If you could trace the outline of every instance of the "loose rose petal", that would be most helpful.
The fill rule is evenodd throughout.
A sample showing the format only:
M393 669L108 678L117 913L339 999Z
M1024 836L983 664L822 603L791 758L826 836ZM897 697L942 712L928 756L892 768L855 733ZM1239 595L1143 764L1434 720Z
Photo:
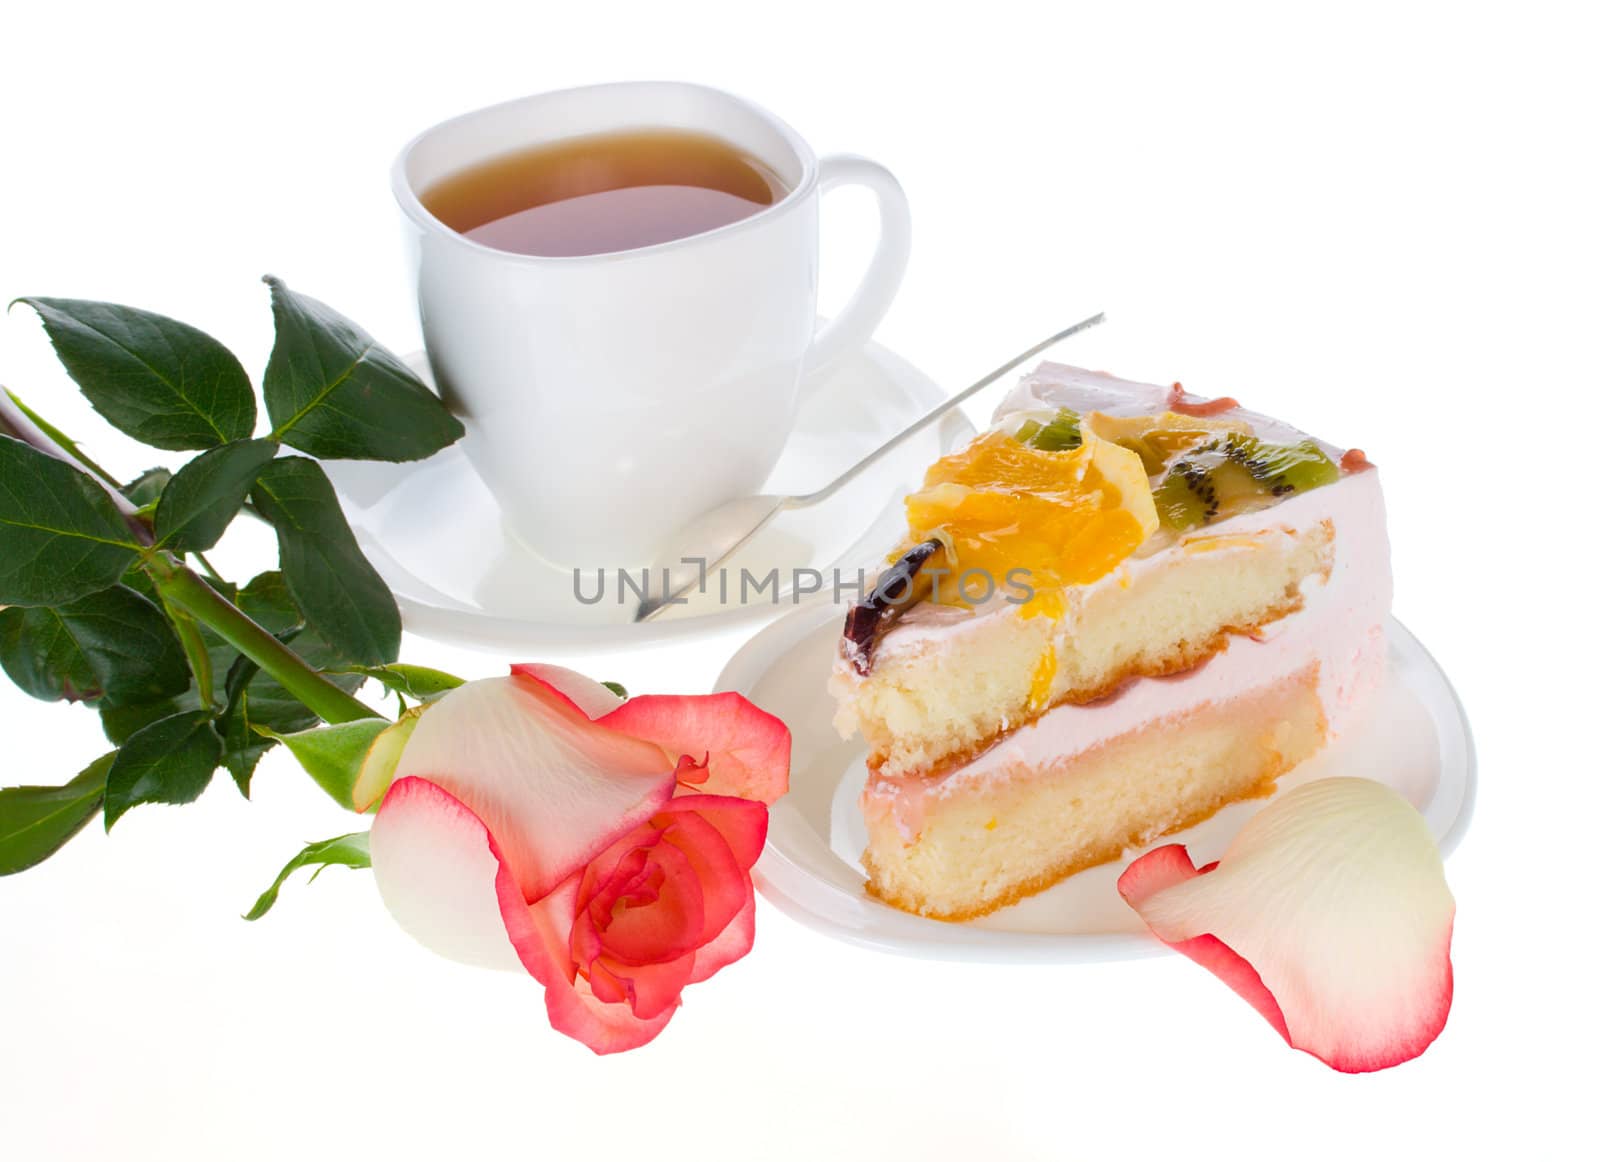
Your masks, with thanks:
M1215 936L1203 935L1169 945L1210 970L1261 1013L1281 1036L1293 1043L1278 1003L1251 965ZM1219 865L1215 862L1197 870L1181 844L1169 844L1150 852L1129 866L1118 880L1119 893L1136 909L1146 900L1158 892L1208 873Z
M525 900L538 900L608 846L618 832L643 823L674 794L674 765L659 746L589 722L565 694L539 680L510 677L473 682L446 693L421 716L396 769L396 780L416 776L432 781L462 801L493 834Z
M652 1041L668 1023L678 1008L677 1002L648 1020L637 1017L626 1003L605 1003L596 998L587 980L580 977L571 985L562 984L546 989L546 1011L554 1028L584 1043L597 1054L604 1055L633 1049Z
M598 720L604 726L660 744L680 763L679 780L707 793L736 796L770 804L787 791L791 737L783 721L761 710L735 692L699 696L643 695L632 698Z
M606 686L578 672L562 667L540 663L522 663L511 666L512 673L541 683L567 700L574 708L591 720L598 718L622 705L623 699Z
M746 899L742 908L720 935L699 950L695 956L694 969L690 984L706 980L722 968L746 955L753 946L755 930L755 903L753 891L747 884L745 888Z
M497 906L495 884L502 865L485 825L458 799L425 779L411 778L395 783L372 826L370 840L373 871L383 901L401 927L414 938L441 956L479 966L516 970L522 967Z
M1446 1024L1453 988L1449 948L1455 908L1436 846L1421 816L1394 791L1368 779L1334 778L1310 783L1286 793L1248 821L1218 863L1196 871L1180 845L1167 845L1136 860L1119 879L1119 890L1161 940L1208 967L1261 1011L1290 1043L1344 1072L1361 1072L1389 1067L1421 1054Z

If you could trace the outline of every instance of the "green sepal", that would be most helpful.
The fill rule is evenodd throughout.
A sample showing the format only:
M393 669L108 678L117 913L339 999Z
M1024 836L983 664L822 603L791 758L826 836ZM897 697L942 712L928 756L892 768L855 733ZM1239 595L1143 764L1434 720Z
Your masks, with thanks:
M373 718L281 735L265 726L253 725L253 729L259 734L285 744L314 781L342 807L354 810L352 795L368 753L378 736L392 725L387 719Z
M358 777L352 789L350 806L355 810L366 813L378 808L392 783L405 749L421 717L431 704L424 702L405 711L373 740L358 773Z
M313 882L325 867L332 866L343 866L355 869L369 868L371 864L368 832L358 832L310 844L287 863L269 888L261 895L248 913L243 918L248 921L255 921L265 915L276 903L279 892L289 876L301 868L312 866L316 868L308 882Z

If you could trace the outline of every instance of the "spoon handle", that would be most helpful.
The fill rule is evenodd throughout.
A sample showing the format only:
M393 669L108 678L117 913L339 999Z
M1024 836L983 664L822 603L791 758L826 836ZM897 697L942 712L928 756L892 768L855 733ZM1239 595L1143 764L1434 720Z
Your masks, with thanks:
M913 422L831 482L815 492L790 498L784 507L793 509L824 501L902 443L932 425L952 410L1023 363L1063 340L1103 322L1106 316L1102 312L1055 333L1028 348Z

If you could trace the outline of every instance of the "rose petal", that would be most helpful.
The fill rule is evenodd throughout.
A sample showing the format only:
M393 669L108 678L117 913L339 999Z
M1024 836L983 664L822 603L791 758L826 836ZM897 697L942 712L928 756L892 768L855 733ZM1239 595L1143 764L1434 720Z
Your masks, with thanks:
M746 899L744 905L719 936L699 950L695 955L694 968L690 984L706 980L722 968L746 955L753 946L755 931L755 902L753 890L747 885L745 889Z
M663 806L655 819L685 813L692 813L716 829L726 843L739 868L748 873L760 856L765 842L769 818L766 806L759 802L740 797L696 794L675 798Z
M1361 1072L1389 1067L1419 1055L1437 1037L1448 1016L1453 990L1449 949L1455 909L1436 846L1421 816L1394 791L1368 779L1323 779L1289 791L1249 820L1218 863L1197 872L1179 845L1164 846L1134 862L1119 880L1119 890L1160 939L1214 971L1267 1017L1289 1042L1344 1072Z
M543 984L571 981L574 971L564 937L571 928L577 888L576 876L536 905L527 905L491 835L467 806L435 784L415 777L395 783L375 820L371 835L373 869L382 898L401 927L424 945L448 958L489 967L526 970Z
M621 978L610 972L601 961L594 961L588 966L587 977L591 990L596 1000L608 1004L626 1004L628 1000L628 993L626 985Z
M657 902L664 873L650 862L650 849L662 834L648 825L631 833L621 859L610 859L610 852L603 854L585 871L579 892L579 922L587 921L602 928L608 923L611 912L626 898L632 907ZM633 838L643 832L652 840L648 846Z
M547 988L571 983L576 973L568 937L573 928L581 873L575 874L544 898L532 904L527 903L508 868L503 867L495 884L500 914L509 939L526 971Z
M586 864L624 831L643 823L672 796L675 784L673 763L658 746L591 723L564 694L538 679L508 677L471 682L444 695L421 716L396 770L396 780L419 776L439 785L464 803L492 833L526 901L539 899Z
M535 680L566 699L573 708L592 720L598 718L620 706L625 701L609 688L578 672L562 667L539 663L522 663L511 666L512 674Z
M625 966L608 958L595 965L613 976L623 987L629 1007L637 1018L648 1020L678 1007L682 990L692 981L697 954L692 951L675 960L642 966Z
M744 905L749 889L749 871L717 826L697 811L680 809L669 812L664 810L655 817L656 824L666 823L662 844L675 848L689 861L701 888L702 922L695 944L696 948L719 934L733 919ZM734 801L764 813L765 807L745 800ZM690 806L701 796L688 796L676 801Z
M497 906L495 884L502 865L482 821L452 795L424 779L412 778L395 782L373 824L370 837L373 872L383 901L402 929L439 955L473 965L514 970L522 968Z
M679 779L707 793L737 796L770 804L787 791L791 743L790 734L782 720L761 710L735 692L699 696L643 695L632 698L598 720L604 726L662 745L680 764Z
M563 983L546 989L546 1006L550 1021L554 1028L584 1043L597 1054L603 1055L637 1048L653 1040L668 1023L678 1007L677 1002L648 1020L637 1017L626 1003L605 1003L596 998L586 979L579 977L570 985Z
M621 897L630 879L625 871L638 849L630 839L618 844L627 851L621 860L611 860L611 851L590 867L579 894L579 909L573 929L572 950L580 965L603 956L622 965L646 965L670 962L693 952L706 940L703 887L688 856L669 844L659 842L645 854L644 864L660 878L655 900L638 906L625 906ZM647 827L658 840L663 832ZM624 871L624 877L614 876L613 869Z
M1203 935L1169 945L1211 971L1261 1013L1286 1041L1292 1042L1280 1007L1253 967L1214 935ZM1214 862L1197 871L1182 844L1170 844L1154 850L1132 863L1118 880L1119 893L1137 910L1145 900L1156 893L1211 871L1218 865Z

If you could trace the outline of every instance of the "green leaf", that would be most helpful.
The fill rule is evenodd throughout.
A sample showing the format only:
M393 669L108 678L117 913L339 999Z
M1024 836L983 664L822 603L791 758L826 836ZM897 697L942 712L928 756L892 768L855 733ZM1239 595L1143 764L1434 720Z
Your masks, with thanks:
M285 744L316 783L344 808L352 809L352 790L360 774L363 763L376 738L393 724L379 717L335 725L325 726L291 734L279 734L257 725L256 730Z
M157 505L165 488L172 478L174 473L164 467L155 467L144 471L132 481L124 485L120 491L132 503L142 509Z
M224 749L222 762L243 798L250 799L253 776L260 761L277 743L276 739L256 733L249 722L247 704L224 721Z
M210 713L190 710L158 721L134 733L117 753L106 780L106 826L108 830L130 807L153 802L176 804L193 802L205 789L222 757L222 742L212 725Z
M351 664L378 665L393 662L399 654L401 619L392 594L358 547L325 473L317 463L302 457L276 459L261 474L252 492L257 507L277 531L282 571L295 602L309 625Z
M271 886L260 897L243 919L254 921L265 915L275 905L280 890L291 874L304 867L316 866L310 881L315 880L323 868L330 866L343 866L355 869L369 868L371 864L368 833L359 832L308 845L286 864Z
M465 430L427 386L400 360L352 322L319 301L290 291L280 280L268 275L277 337L263 379L263 393L274 428L273 437L321 459L422 460L461 438Z
M627 700L629 696L625 687L620 683L612 681L605 681L600 683L620 698Z
M268 571L255 576L239 591L236 604L259 625L281 639L286 635L303 628L305 620L289 589L287 582L280 571Z
M95 409L120 430L148 445L169 450L198 450L249 437L255 425L255 398L248 376L235 356L217 341L197 329L157 314L114 304L78 300L30 297L19 299L37 311L60 360Z
M113 745L120 746L136 732L155 722L186 710L199 709L198 700L192 697L180 697L151 702L119 703L109 699L104 700L98 705L103 733Z
M0 790L0 875L14 874L40 863L58 850L90 820L101 805L108 773L115 753L102 756L66 785L61 787L22 786Z
M48 700L91 700L106 696L124 702L146 702L175 697L186 689L190 676L178 639L156 605L127 587L117 586L59 607L11 608L0 611L0 664L12 681L33 697Z
M261 439L227 444L201 455L182 468L163 491L155 516L155 532L160 546L179 553L209 550L216 544L243 505L260 472L276 457L278 446L274 441Z
M140 551L109 496L91 477L58 459L11 438L0 435L0 605L58 605L113 586Z
M361 675L376 680L393 692L421 701L435 696L465 684L463 679L436 669L416 665L398 663L385 666L354 665L337 672Z
M276 743L276 739L262 736L252 728L249 718L249 686L260 673L258 664L241 653L235 658L225 678L226 705L216 724L224 745L222 761L243 797L249 798L253 773L260 760Z

